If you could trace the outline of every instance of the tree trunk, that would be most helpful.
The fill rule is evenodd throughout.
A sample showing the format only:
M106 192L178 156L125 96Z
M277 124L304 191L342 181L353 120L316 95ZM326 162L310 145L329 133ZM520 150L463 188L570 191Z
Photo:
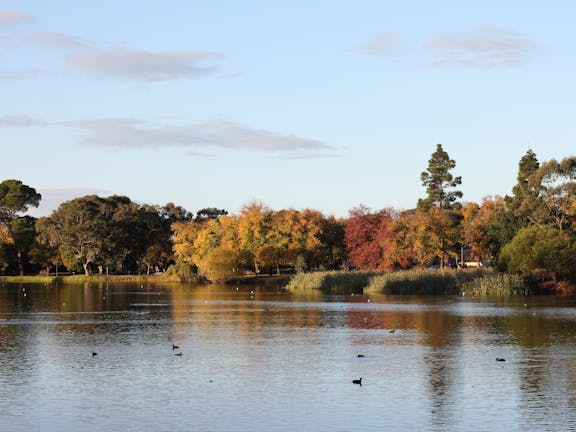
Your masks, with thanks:
M22 254L20 248L17 247L17 258L19 270L19 274L20 276L24 276L24 273L22 259Z
M275 274L280 275L280 267L279 263L277 263L276 267L277 269L277 273Z
M150 274L150 269L151 265L147 263L146 265L147 267L146 275L149 276Z
M90 274L88 266L88 263L87 262L83 263L83 265L84 271L86 276L89 276Z

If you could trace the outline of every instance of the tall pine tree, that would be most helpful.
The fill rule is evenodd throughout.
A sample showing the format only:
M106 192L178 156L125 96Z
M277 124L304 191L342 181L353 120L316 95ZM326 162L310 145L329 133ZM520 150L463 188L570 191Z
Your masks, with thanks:
M455 161L449 157L448 153L442 148L442 144L437 144L436 150L430 157L427 170L421 173L421 180L424 187L425 185L428 196L425 200L419 200L419 206L430 207L434 206L443 209L449 209L453 207L456 200L463 196L462 192L457 190L448 190L461 184L461 177L454 177L450 172L456 165Z

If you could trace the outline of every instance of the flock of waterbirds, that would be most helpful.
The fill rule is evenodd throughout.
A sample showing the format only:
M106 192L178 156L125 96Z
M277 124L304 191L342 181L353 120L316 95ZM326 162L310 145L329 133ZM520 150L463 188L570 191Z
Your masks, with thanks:
M356 385L362 386L362 381L363 377L358 378L360 379L354 379L353 378L352 383ZM172 347L172 351L179 350L180 350L180 346L173 344L172 343L171 349ZM505 362L506 360L507 359L501 357L497 357L495 362ZM173 355L180 357L183 356L182 350L177 352ZM357 358L365 358L365 354L357 354ZM98 352L92 351L92 357L98 356ZM388 331L390 333L394 333L397 331L393 329ZM210 382L212 383L213 381L211 378Z

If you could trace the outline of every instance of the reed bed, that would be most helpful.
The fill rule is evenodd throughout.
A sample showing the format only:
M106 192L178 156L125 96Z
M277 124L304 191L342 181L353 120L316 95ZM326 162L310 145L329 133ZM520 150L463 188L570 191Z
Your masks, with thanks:
M515 295L531 295L531 289L521 276L515 274L491 272L484 275L464 284L461 291L462 295L494 295L498 296Z
M371 278L383 274L382 272L370 271L327 271L323 272L299 273L292 278L286 287L287 290L298 293L305 292L318 291L328 294L351 294L362 293Z
M503 273L498 273L490 269L474 269L470 270L410 270L389 273L372 278L365 290L366 294L436 295L497 295L501 296L510 295L529 294L529 288L520 276Z

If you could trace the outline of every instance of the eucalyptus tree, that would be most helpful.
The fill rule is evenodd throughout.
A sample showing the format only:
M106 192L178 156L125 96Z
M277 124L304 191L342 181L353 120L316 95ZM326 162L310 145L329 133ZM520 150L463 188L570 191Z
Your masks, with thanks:
M533 223L543 223L549 217L546 210L534 187L534 180L530 180L540 168L540 164L534 152L530 148L520 160L518 164L517 182L512 189L512 196L505 196L505 202L508 210L512 212L513 231L511 239L518 230Z
M31 207L38 207L39 203L41 199L41 195L33 188L24 184L18 180L11 179L9 180L5 180L0 183L0 218L4 223L8 223L17 217L19 214L24 213Z
M548 220L552 223L561 231L573 224L576 213L576 157L573 156L564 158L560 161L553 159L542 164L537 171L532 174L529 179L529 185L534 194L539 200Z
M82 269L86 275L90 275L90 266L97 263L98 259L102 254L106 246L105 244L108 236L106 222L101 213L103 199L95 195L91 195L64 202L53 212L45 223L38 227L41 231L42 235L51 236L58 245L64 265L71 270Z
M38 207L39 203L41 199L41 195L33 188L24 184L20 180L11 179L0 182L0 223L4 225L12 240L20 275L24 275L24 262L27 258L27 254L31 247L34 237L34 217L21 215L28 211L29 207Z
M172 250L172 219L169 212L165 211L166 207L162 207L147 205L142 205L138 208L133 227L135 244L133 249L136 254L139 267L145 267L147 275L154 267L166 267L173 255Z

